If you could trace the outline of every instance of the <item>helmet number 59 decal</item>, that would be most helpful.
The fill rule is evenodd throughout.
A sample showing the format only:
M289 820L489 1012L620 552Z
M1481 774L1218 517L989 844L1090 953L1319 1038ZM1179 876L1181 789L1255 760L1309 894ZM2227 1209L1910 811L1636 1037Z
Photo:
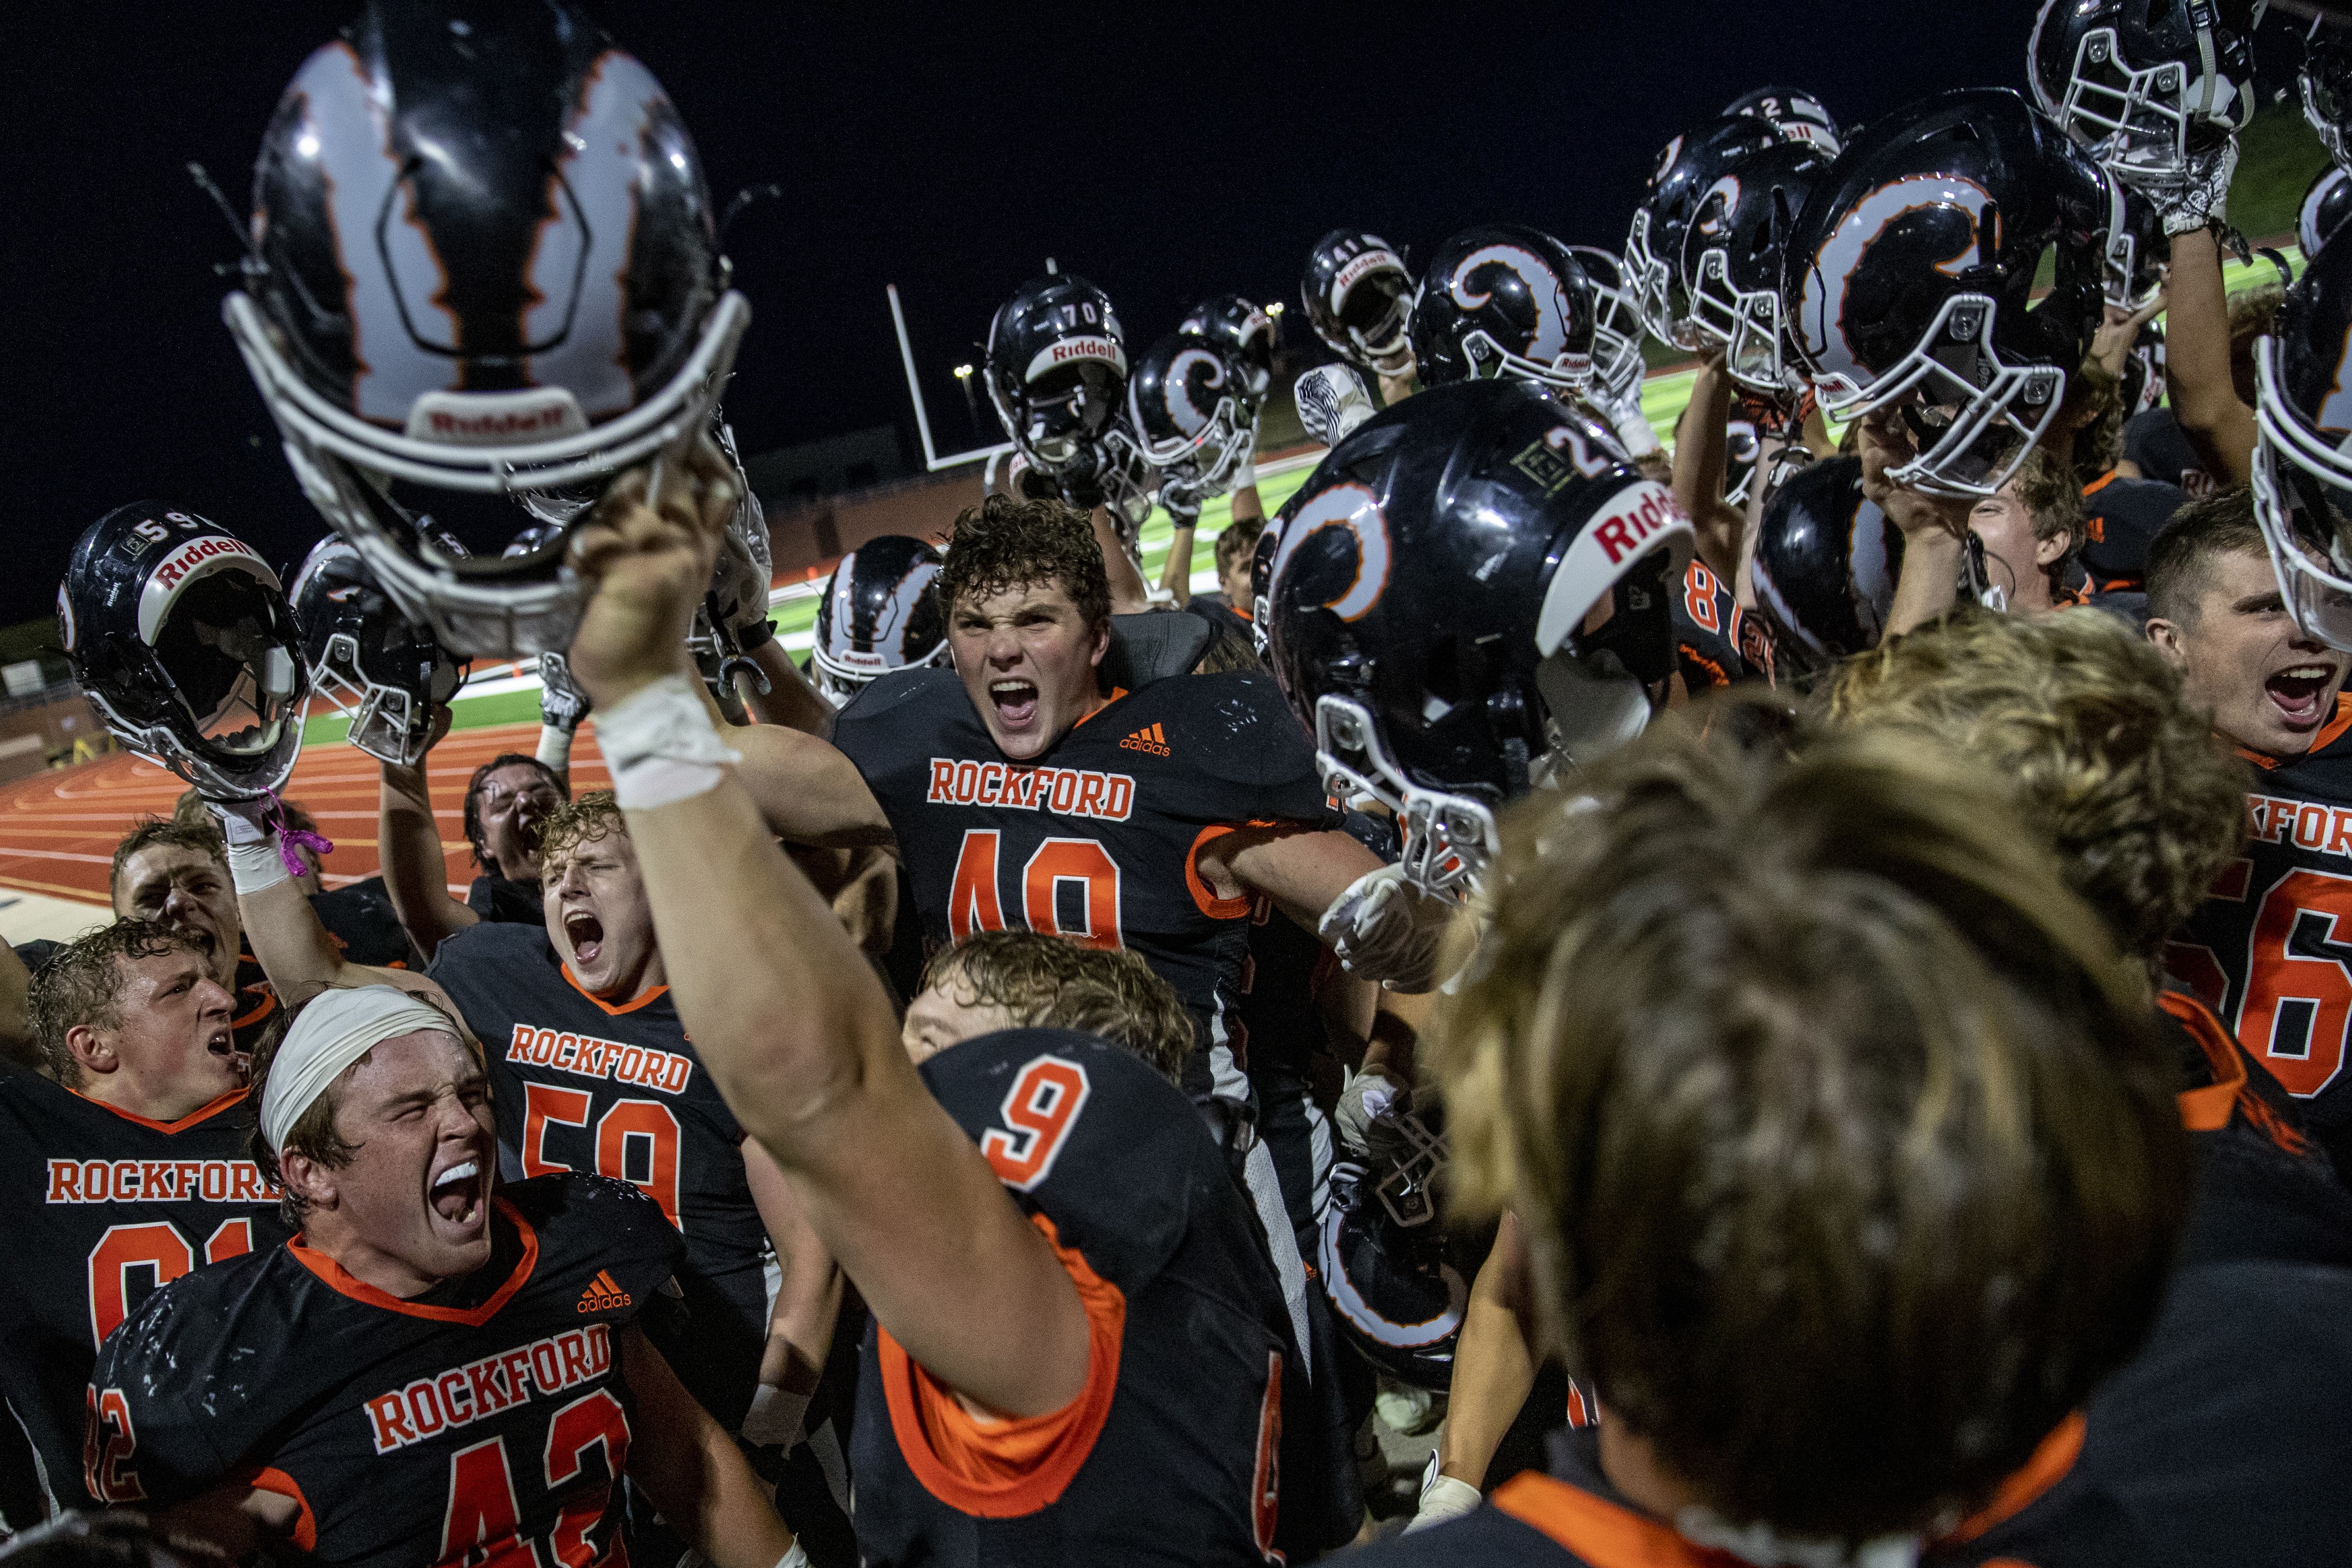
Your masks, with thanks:
M1283 575L1301 545L1312 535L1332 528L1345 531L1355 542L1355 572L1345 589L1320 603L1350 623L1360 618L1377 604L1387 587L1392 551L1387 523L1376 496L1364 485L1349 483L1335 486L1308 500L1284 530L1276 553L1270 581L1277 599Z

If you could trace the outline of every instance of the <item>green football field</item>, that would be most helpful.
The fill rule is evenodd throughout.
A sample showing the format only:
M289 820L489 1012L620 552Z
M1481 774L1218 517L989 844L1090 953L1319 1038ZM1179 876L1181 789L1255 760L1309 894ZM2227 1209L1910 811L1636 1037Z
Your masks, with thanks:
M539 710L536 680L502 666L478 674L456 701L456 729L535 720ZM1663 444L1669 441L1675 426L1688 401L1696 372L1688 368L1654 373L1643 383L1643 411ZM770 615L787 649L803 658L812 641L820 583L787 589ZM1193 556L1195 591L1213 589L1213 541L1230 521L1230 500L1221 498L1205 506L1196 535ZM1146 581L1157 584L1173 539L1167 513L1155 509L1141 535ZM1310 478L1311 465L1261 479L1258 491L1269 515ZM2233 290L2256 285L2276 276L2267 262L2258 259L2251 268L2231 261L2225 268L2225 285ZM307 726L306 746L341 741L348 725L339 717L322 716ZM2291 263L2300 266L2300 256L2291 248L2284 253Z

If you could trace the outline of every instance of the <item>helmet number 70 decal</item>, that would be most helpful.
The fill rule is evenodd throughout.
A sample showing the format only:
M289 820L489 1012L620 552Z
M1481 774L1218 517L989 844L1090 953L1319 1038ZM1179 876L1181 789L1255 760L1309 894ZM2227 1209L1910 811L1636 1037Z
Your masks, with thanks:
M1339 593L1320 602L1350 623L1369 613L1385 591L1391 569L1391 540L1383 513L1372 490L1359 483L1334 485L1307 501L1283 531L1271 572L1272 594L1278 597L1282 576L1301 545L1313 534L1332 529L1342 530L1354 539L1354 574Z

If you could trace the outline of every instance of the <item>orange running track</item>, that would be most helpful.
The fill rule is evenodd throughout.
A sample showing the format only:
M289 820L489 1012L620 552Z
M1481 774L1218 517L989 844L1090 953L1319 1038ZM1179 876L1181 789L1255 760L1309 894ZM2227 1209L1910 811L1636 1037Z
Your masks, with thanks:
M126 752L0 787L0 884L103 905L108 900L108 873L113 847L142 815L168 816L185 786L174 774ZM347 743L313 746L301 755L284 795L307 807L337 848L323 863L326 884L338 887L376 874L378 763ZM461 827L462 794L473 769L498 753L534 751L540 725L531 721L456 731L429 754L428 772L452 893L461 899L476 873ZM593 742L593 723L583 727L574 749L571 775L575 791L609 787L609 775Z

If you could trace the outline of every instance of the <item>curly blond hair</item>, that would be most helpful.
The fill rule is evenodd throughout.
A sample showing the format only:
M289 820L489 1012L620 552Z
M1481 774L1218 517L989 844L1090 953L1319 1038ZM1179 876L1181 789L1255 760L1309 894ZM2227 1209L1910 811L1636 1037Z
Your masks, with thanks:
M2113 616L2087 608L2032 619L1965 608L1844 663L1827 689L1826 714L1834 722L1897 725L1931 733L2008 782L2035 827L2053 843L2065 881L2105 919L2121 949L2154 966L2167 937L2196 906L2245 838L2247 770L2215 741L2209 722L2183 703L2179 676L2169 661Z
M922 989L952 984L979 1003L1003 1008L1023 1026L1064 1028L1093 1034L1138 1056L1172 1083L1180 1081L1182 1064L1196 1042L1195 1026L1177 991L1137 953L1124 949L1095 949L1065 938L1020 930L975 932L963 942L935 953L923 973Z
M611 790L592 791L562 804L540 826L541 865L551 880L555 868L572 850L585 842L615 834L627 837L626 820Z

